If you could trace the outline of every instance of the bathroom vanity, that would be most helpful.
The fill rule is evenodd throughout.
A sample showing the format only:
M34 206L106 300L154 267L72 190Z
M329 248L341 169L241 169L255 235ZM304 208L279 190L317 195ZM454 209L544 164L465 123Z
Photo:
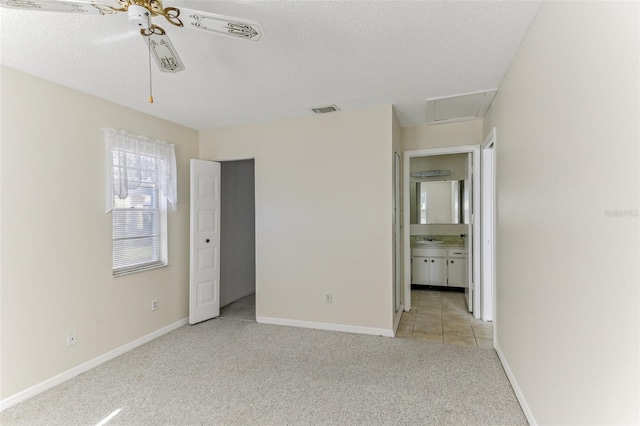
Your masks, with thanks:
M446 247L415 247L411 249L412 271L412 284L454 287L466 287L466 283L465 274L468 257L467 253L463 247Z

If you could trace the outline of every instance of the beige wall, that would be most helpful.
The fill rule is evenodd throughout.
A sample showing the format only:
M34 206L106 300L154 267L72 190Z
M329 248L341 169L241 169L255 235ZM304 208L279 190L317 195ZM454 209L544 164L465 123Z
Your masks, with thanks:
M507 73L487 118L484 133L497 126L498 225L497 258L497 342L536 421L541 424L639 424L639 402L639 230L638 217L607 217L607 210L639 209L639 65L638 2L544 3Z
M453 123L432 125L425 125L403 128L402 131L402 143L403 151L459 146L480 144L482 140L483 120L471 120L469 121L457 122Z
M224 160L255 158L256 194L256 284L257 316L264 317L358 326L390 330L392 326L392 282L392 106L382 106L366 110L338 112L324 115L204 131L200 133L200 155L201 159ZM324 303L327 291L333 293L333 304Z
M0 398L4 398L186 317L188 313L189 205L188 159L198 157L198 132L2 67L1 89L2 115L0 176L2 199L1 223L1 369ZM115 127L176 144L178 171L178 209L168 213L169 267L112 279L111 214L104 214L104 160L103 127ZM66 332L71 329L78 330L78 344L66 347ZM149 306L153 298L159 299L159 310L152 312Z

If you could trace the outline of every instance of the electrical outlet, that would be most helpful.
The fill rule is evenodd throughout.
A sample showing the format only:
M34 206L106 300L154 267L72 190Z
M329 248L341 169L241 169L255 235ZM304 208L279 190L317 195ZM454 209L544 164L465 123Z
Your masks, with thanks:
M328 303L332 303L332 293L326 293L325 296L325 302Z
M158 306L158 301L157 299L153 299L151 303L151 310L154 311L158 309L159 305Z
M77 342L77 332L74 330L67 332L67 346L71 346L76 344Z

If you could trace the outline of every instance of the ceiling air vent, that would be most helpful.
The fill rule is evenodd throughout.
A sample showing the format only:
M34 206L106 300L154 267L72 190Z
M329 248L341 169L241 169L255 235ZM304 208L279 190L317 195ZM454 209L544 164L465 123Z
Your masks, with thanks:
M340 110L337 106L333 105L329 106L313 108L312 107L312 111L317 114L321 114L333 112L337 111L341 111Z
M490 90L481 92L436 99L430 99L426 101L426 116L428 124L436 124L478 119L483 118L498 90Z

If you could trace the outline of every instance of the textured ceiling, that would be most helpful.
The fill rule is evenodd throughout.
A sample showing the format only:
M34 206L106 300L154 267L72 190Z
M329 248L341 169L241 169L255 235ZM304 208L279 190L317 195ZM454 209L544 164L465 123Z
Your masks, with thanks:
M163 74L153 68L154 104L148 104L148 65L147 48L137 30L131 27L124 12L113 16L83 15L1 9L0 58L4 65L198 130L308 115L312 107L336 104L342 111L392 103L403 126L426 124L424 100L497 88L539 6L539 2L489 1L217 1L165 0L164 6L184 7L260 22L265 34L258 42L219 36L169 25L161 18L155 18L155 23L165 28L186 67L185 71L175 74ZM111 0L102 3L116 5Z

